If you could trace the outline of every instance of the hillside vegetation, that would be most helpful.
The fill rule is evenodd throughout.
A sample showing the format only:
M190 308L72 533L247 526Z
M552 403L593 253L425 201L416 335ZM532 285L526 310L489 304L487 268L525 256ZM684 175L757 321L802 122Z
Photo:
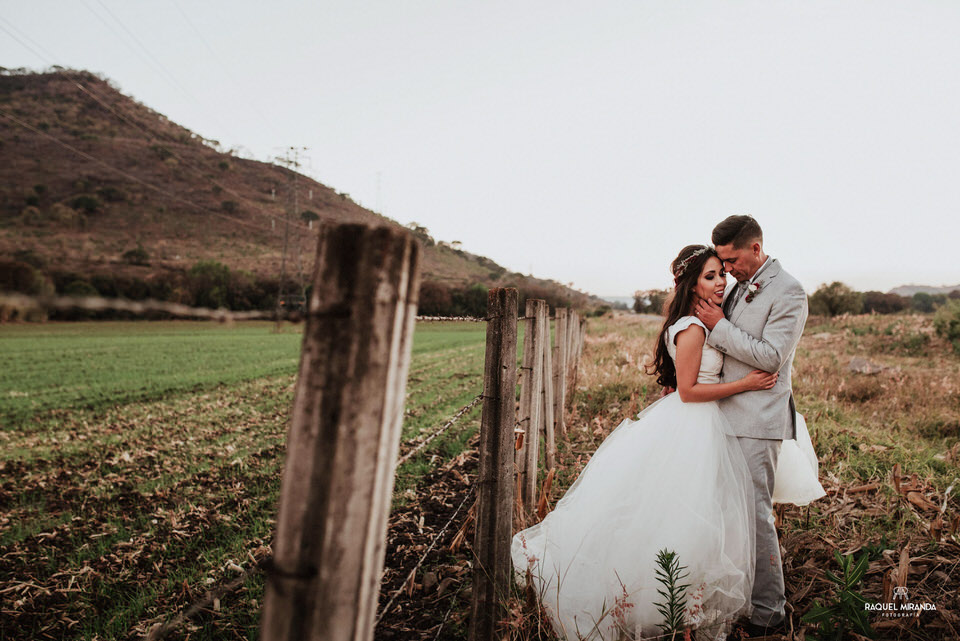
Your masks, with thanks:
M6 70L0 77L0 249L6 259L0 267L0 289L37 293L105 294L134 298L153 297L198 305L197 285L186 276L199 263L220 263L244 282L246 307L258 307L275 295L282 270L284 235L288 232L285 272L290 292L307 282L312 271L316 229L323 223L401 224L357 205L350 197L286 167L245 158L173 122L121 92L107 80L88 72L61 69L45 73ZM435 242L426 228L413 223L407 226L423 243L424 282L455 292L475 286L515 286L562 304L584 307L601 301L553 282L511 272L489 259L461 250L458 243ZM227 300L227 306L244 306Z

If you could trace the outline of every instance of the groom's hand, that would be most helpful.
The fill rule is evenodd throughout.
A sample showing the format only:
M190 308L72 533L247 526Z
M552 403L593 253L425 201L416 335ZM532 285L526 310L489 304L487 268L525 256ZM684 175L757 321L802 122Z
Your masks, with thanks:
M720 320L724 318L724 314L720 306L709 301L701 300L695 311L696 316L708 329L712 331Z

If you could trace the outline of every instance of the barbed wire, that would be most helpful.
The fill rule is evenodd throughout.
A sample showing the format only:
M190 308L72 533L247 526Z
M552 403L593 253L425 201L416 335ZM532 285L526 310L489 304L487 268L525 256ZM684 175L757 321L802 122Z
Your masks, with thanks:
M178 317L195 318L206 318L223 322L246 320L276 320L277 316L276 311L234 311L224 308L214 309L152 299L136 300L95 296L39 295L30 295L13 292L0 291L0 307L7 307L24 310L51 309L80 309L90 311L120 311L138 314L158 312ZM488 322L489 318L459 317L416 316L416 322L450 321L461 322ZM294 310L285 314L284 319L294 323L303 320L307 313ZM527 320L527 317L517 317L518 321Z
M460 504L452 515L433 539L414 567L408 574L398 589L394 592L386 605L381 609L376 618L375 625L379 624L382 618L387 614L397 598L403 591L404 587L410 582L429 554L459 514L463 507L475 492L475 484L469 490Z
M478 404L483 399L483 394L477 396L455 413L448 421L448 422L433 433L427 438L405 454L398 460L397 467L401 465L456 423L460 417Z
M276 313L272 311L231 311L223 308L215 309L200 307L192 307L184 304L160 301L151 299L136 301L127 299L86 296L81 297L52 295L44 296L32 296L0 292L0 307L9 307L22 310L77 309L92 311L122 311L137 314L159 312L179 317L204 318L225 322L243 320L276 319ZM292 313L285 319L295 322L301 319L301 314Z
M417 321L426 322L458 321L467 322L487 322L488 318L482 318L466 316L431 316L419 315L416 318Z

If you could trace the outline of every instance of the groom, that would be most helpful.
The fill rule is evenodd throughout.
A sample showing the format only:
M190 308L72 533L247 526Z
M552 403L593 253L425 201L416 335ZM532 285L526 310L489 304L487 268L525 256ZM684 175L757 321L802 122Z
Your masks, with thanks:
M723 379L735 381L755 369L780 373L773 389L738 394L718 401L737 437L752 475L756 508L756 564L749 630L756 632L781 625L786 617L783 571L772 505L775 472L782 440L795 438L795 412L791 381L792 362L807 316L807 296L798 281L786 272L776 259L769 258L763 251L763 236L759 224L751 216L730 216L713 228L712 241L725 268L739 283L727 290L722 306L702 301L695 314L709 328L707 343L724 353Z

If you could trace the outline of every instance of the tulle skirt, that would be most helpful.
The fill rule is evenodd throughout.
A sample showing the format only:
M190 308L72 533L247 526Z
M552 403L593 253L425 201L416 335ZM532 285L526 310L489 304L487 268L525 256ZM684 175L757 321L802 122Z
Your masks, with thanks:
M524 586L528 574L557 634L566 639L618 639L656 636L663 619L656 606L663 601L655 575L658 550L674 551L687 574L686 624L699 628L698 638L722 638L735 618L749 614L755 562L754 511L751 477L737 440L716 403L684 403L673 393L648 407L635 420L625 419L600 446L573 485L543 521L513 536L511 554L518 581Z
M782 441L776 472L773 499L774 503L791 503L803 506L827 494L819 481L819 468L818 461L803 415L796 413L796 439Z

